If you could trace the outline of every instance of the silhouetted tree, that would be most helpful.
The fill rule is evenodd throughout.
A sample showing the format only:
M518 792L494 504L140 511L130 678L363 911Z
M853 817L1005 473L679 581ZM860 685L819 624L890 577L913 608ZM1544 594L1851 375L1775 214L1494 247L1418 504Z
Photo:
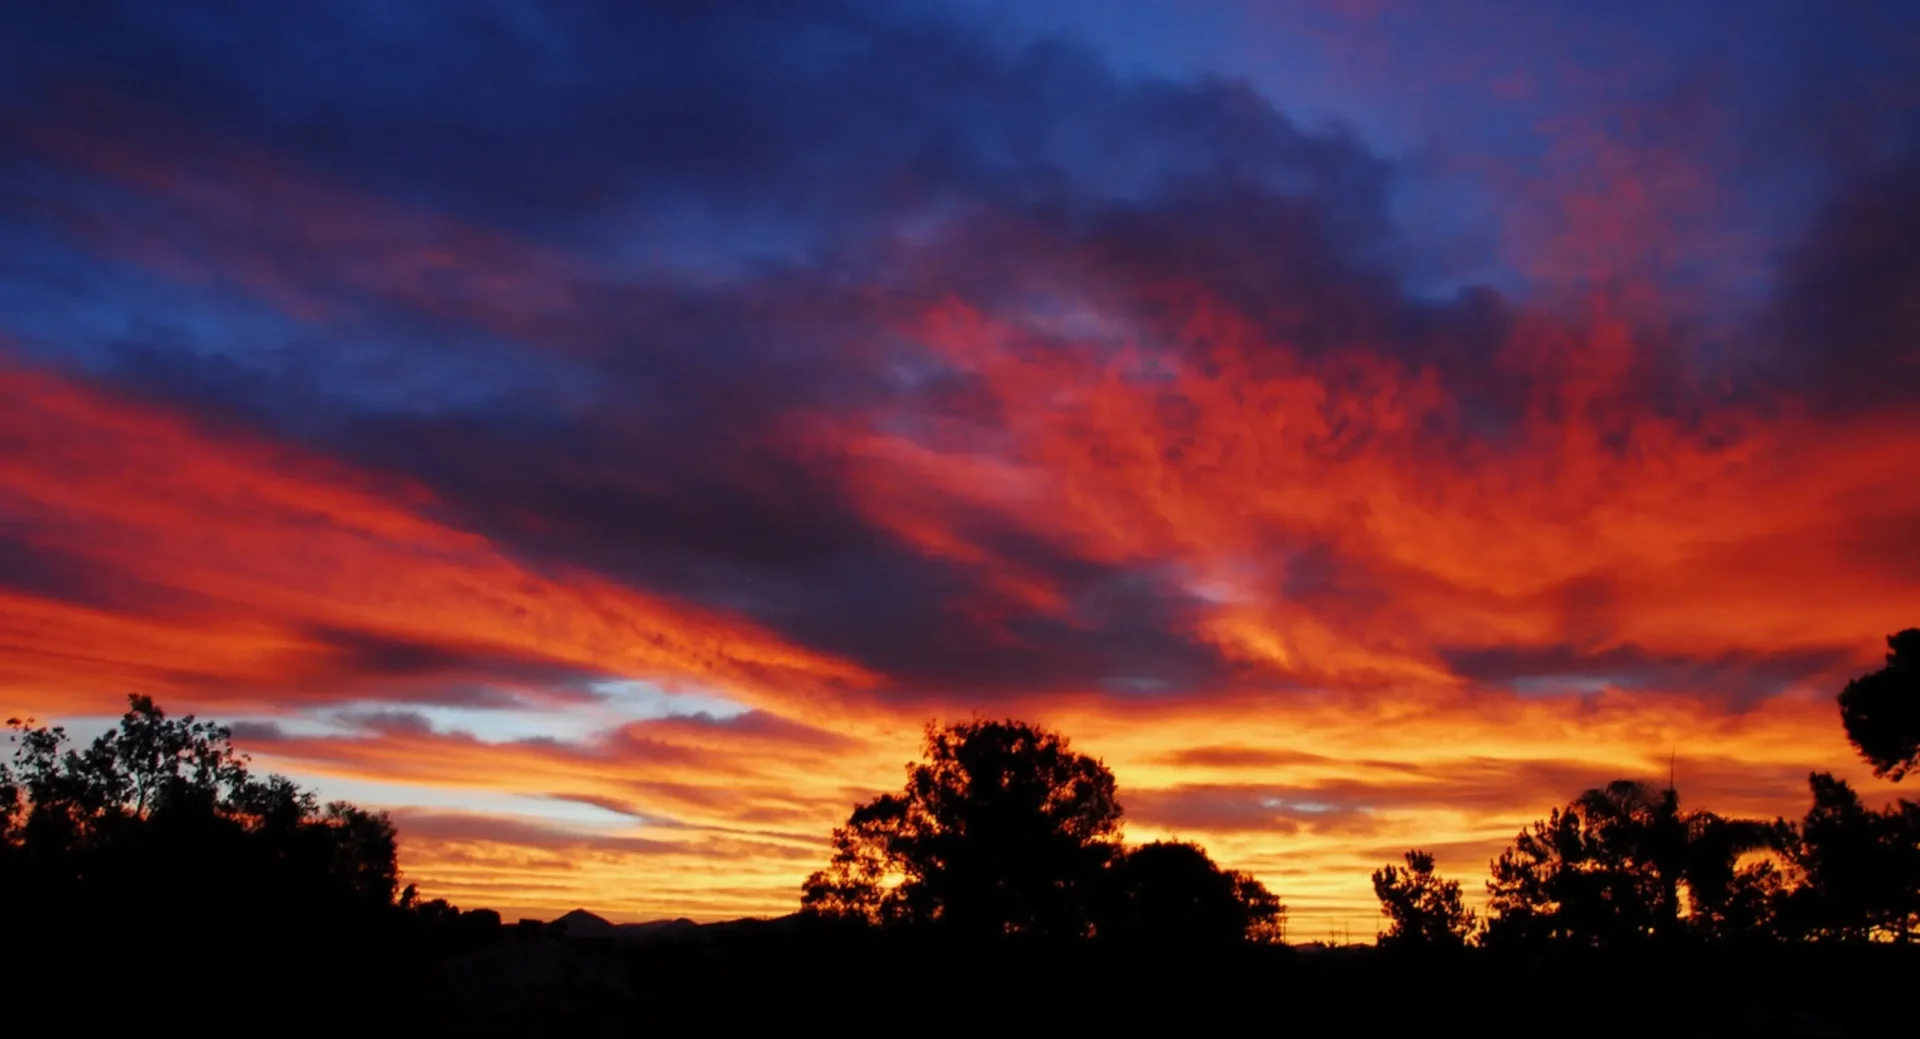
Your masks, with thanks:
M966 935L1082 936L1090 932L1106 865L1114 858L1120 814L1112 773L1099 761L1071 751L1064 737L1017 722L976 720L943 728L928 725L923 762L908 765L905 790L857 806L846 824L835 831L831 864L805 881L802 907L816 913L885 922L934 923Z
M1843 724L1851 743L1872 767L1876 776L1898 781L1920 766L1920 629L1907 629L1887 637L1889 649L1884 668L1849 681L1838 697Z
M338 801L324 806L284 777L254 778L231 745L229 729L189 717L170 718L148 697L134 696L120 723L83 750L68 749L65 731L13 720L15 751L5 784L12 788L8 839L38 873L41 885L72 885L98 900L113 882L155 878L154 870L188 874L177 879L199 889L226 883L271 887L345 906L384 907L393 904L397 886L395 833L387 818ZM201 860L194 872L176 868L182 857Z
M1584 797L1517 834L1514 844L1494 861L1489 884L1487 941L1492 944L1566 941L1584 945L1620 944L1650 932L1652 924L1654 892L1644 890L1643 880L1630 869L1621 849L1610 845L1604 835L1604 821Z
M1764 823L1725 819L1710 812L1681 812L1677 792L1621 780L1586 793L1518 835L1515 844L1493 862L1487 935L1489 942L1562 941L1584 946L1611 947L1651 940L1672 940L1687 935L1719 937L1750 911L1750 893L1766 883L1767 868L1760 863L1742 867L1740 856L1775 844L1776 829Z
M1252 943L1266 945L1284 943L1287 911L1281 899L1256 878L1242 871L1227 871L1234 882L1235 895L1242 907L1247 923L1244 939Z
M1475 914L1463 905L1459 881L1441 879L1436 872L1433 856L1427 851L1413 850L1405 854L1405 867L1387 865L1374 872L1371 879L1374 891L1389 922L1388 930L1379 937L1381 945L1429 948L1460 948L1467 944L1477 928Z
M1101 936L1178 945L1211 945L1277 941L1286 910L1278 898L1251 875L1222 869L1197 845L1179 842L1154 842L1133 849L1114 860L1111 870L1119 896L1097 925Z
M1813 803L1786 850L1800 882L1784 894L1782 917L1791 936L1819 940L1912 940L1920 936L1920 804L1903 800L1879 812L1866 807L1848 784L1824 772L1808 777Z
M387 817L340 802L324 805L283 777L256 778L231 744L229 729L189 717L169 718L150 698L135 696L118 725L83 749L70 748L65 730L12 721L12 760L0 770L0 884L19 895L8 923L45 940L34 966L57 977L116 949L148 948L156 953L113 982L123 992L136 983L164 987L184 974L215 969L205 957L219 955L225 984L262 992L332 980L364 984L400 954L395 830Z

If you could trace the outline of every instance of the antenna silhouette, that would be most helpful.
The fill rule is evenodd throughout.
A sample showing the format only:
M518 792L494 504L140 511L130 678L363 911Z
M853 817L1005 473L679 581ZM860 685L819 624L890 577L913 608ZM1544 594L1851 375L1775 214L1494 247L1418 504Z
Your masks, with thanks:
M1675 765L1677 757L1677 746L1670 749L1670 757L1669 780L1668 790L1671 791L1675 790Z

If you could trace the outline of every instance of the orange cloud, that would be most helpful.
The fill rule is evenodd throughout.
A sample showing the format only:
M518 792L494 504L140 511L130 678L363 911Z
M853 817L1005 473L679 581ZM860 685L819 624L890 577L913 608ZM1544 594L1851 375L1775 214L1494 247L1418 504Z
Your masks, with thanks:
M109 707L127 690L198 699L213 685L235 704L272 704L294 686L350 679L351 663L325 631L566 666L608 675L694 681L747 701L798 696L832 683L863 683L870 678L860 667L797 647L739 620L624 588L591 573L535 570L510 558L485 539L434 520L432 495L418 485L369 477L303 452L225 432L202 431L183 419L25 370L0 369L0 512L12 537L73 562L77 591L97 572L111 579L115 590L96 601L8 593L0 597L0 692L65 712Z

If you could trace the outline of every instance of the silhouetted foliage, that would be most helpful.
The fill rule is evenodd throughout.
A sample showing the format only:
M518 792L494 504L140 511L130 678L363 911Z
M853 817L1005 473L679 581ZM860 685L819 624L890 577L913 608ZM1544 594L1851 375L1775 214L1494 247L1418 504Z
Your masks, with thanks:
M152 949L137 971L113 979L117 992L132 993L144 985L163 991L171 983L218 968L224 984L261 997L291 996L320 983L367 984L392 974L416 948L409 940L435 921L397 902L396 832L387 817L339 801L323 805L283 776L255 777L231 744L229 729L190 717L169 717L147 697L134 696L118 725L83 749L70 748L65 731L13 720L11 762L0 766L0 882L8 891L30 893L9 909L16 933L41 936L28 969L48 978L77 977L108 950Z
M1405 867L1387 865L1376 871L1371 877L1373 889L1389 922L1388 930L1379 937L1382 945L1436 949L1465 947L1477 929L1476 915L1463 904L1459 881L1442 879L1436 872L1433 856L1426 851L1412 850L1405 854Z
M1242 872L1223 870L1197 845L1177 842L1153 842L1133 849L1114 860L1111 871L1117 883L1118 898L1102 914L1096 929L1101 936L1185 946L1278 941L1286 912L1279 899L1256 879Z
M1920 629L1907 629L1886 638L1889 648L1884 668L1849 681L1838 697L1843 724L1851 743L1872 766L1876 776L1898 781L1920 766Z
M1778 842L1778 828L1764 823L1725 819L1707 811L1681 812L1676 790L1658 790L1632 781L1619 781L1587 793L1518 834L1515 844L1493 861L1486 940L1495 944L1551 941L1605 948L1694 936L1720 936L1753 912L1753 893L1771 884L1766 863L1740 864L1742 854L1771 847Z
M439 996L408 1035L771 1035L793 1030L795 1020L850 1015L920 1036L1069 1035L1102 1030L1124 1034L1281 1034L1323 1019L1359 1036L1485 1030L1492 1019L1555 1035L1718 1036L1901 1035L1911 1031L1910 1005L1890 986L1862 986L1862 979L1908 977L1920 963L1920 949L1883 943L1638 946L1618 953L1557 947L1511 955L1483 948L1421 959L1415 970L1388 951L1365 946L1316 950L1257 944L1124 943L1002 943L988 953L929 928L881 928L818 917L711 929L711 935L632 945L535 939L506 942L432 973ZM1651 998L1648 985L1681 985L1676 998ZM461 1021L517 1030L455 1031ZM1475 997L1498 985L1497 1001Z
M953 933L974 936L1016 934L1050 937L1082 936L1091 932L1105 869L1116 854L1120 813L1112 773L1099 761L1071 751L1064 737L1012 721L974 721L943 728L927 727L924 762L909 765L904 791L860 805L833 835L834 854L829 867L806 880L802 905L810 911L883 923L937 923Z
M64 730L13 722L15 750L5 784L14 790L6 840L14 868L38 890L120 913L145 913L155 908L150 887L163 876L181 897L190 892L224 902L245 894L283 899L283 908L321 914L391 906L398 886L394 829L387 819L339 801L322 806L284 777L254 778L231 746L228 729L192 718L169 718L147 697L134 697L119 725L82 750L68 749Z
M1912 940L1920 935L1920 804L1904 800L1878 811L1866 807L1848 784L1824 772L1808 777L1813 803L1785 850L1800 883L1783 892L1782 928L1789 937L1818 940Z

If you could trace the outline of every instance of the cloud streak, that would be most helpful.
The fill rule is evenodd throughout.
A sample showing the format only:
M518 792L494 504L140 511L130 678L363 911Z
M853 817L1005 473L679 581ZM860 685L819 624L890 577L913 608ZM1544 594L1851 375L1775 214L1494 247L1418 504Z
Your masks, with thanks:
M455 672L468 654L481 671L492 657L633 677L688 678L742 693L778 681L859 681L864 672L744 626L579 573L545 574L512 561L482 538L431 520L432 493L418 486L371 484L331 462L233 434L216 436L174 416L108 398L47 375L16 369L0 373L0 435L9 459L0 469L7 524L25 544L62 553L130 587L127 610L25 594L7 596L19 626L9 645L10 681L82 695L118 695L101 687L133 680L143 692L226 685L240 704L310 685L323 698L328 684L372 677L399 682ZM163 601L138 608L142 587L164 589Z

